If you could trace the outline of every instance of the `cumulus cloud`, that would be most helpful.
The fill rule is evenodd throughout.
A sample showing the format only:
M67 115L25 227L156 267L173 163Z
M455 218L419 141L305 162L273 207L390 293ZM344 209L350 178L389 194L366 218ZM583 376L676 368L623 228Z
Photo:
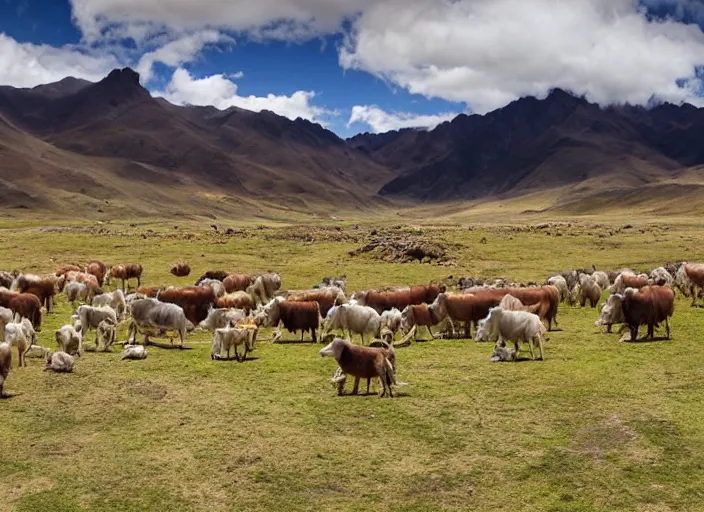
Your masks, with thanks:
M102 33L114 26L151 25L177 31L192 30L211 27L236 31L252 31L268 37L287 39L300 39L337 31L343 19L355 15L380 0L211 0L198 2L191 0L162 0L157 2L148 0L71 0L73 17L86 39L90 41L99 39Z
M374 133L380 133L407 128L417 128L432 129L443 122L451 120L459 114L455 113L445 113L433 115L423 115L408 113L389 113L374 105L370 106L366 105L364 106L354 106L352 110L350 118L347 125L349 127L356 123L362 123L368 125Z
M235 44L232 38L214 30L204 30L184 36L169 42L155 50L143 54L137 66L137 70L140 74L143 83L148 83L152 77L152 70L154 63L159 62L171 67L176 67L191 61L209 44L220 43Z
M26 43L20 43L0 32L0 84L18 87L31 87L57 81L69 76L94 81L100 80L112 69L120 66L116 57L106 53L90 53L72 46L56 47Z
M238 85L222 74L218 74L201 78L195 78L186 70L178 67L173 74L169 83L163 91L154 92L153 96L162 97L172 103L179 105L192 105L207 106L211 105L223 110L234 106L240 108L257 112L264 110L269 110L293 120L299 117L323 124L329 116L335 115L335 112L316 106L311 103L315 96L315 91L296 91L291 96L270 94L262 97L254 96L239 96L238 91Z
M704 32L696 25L687 25L671 19L648 19L642 7L632 0L573 0L566 2L541 0L383 0L363 12L340 52L340 63L344 68L364 70L418 94L466 103L474 112L487 112L525 95L545 96L551 88L559 87L584 95L590 100L603 104L625 102L644 104L654 97L672 102L697 101L702 83L695 70L704 63Z

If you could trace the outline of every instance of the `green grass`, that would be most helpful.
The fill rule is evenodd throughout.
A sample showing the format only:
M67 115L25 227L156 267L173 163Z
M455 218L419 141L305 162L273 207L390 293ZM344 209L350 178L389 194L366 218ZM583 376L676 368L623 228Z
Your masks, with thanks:
M67 376L42 372L39 359L11 372L5 390L14 397L0 402L0 510L34 511L235 510L548 511L704 511L704 410L701 406L704 312L678 299L670 342L618 343L619 334L605 335L594 328L595 310L562 307L558 317L562 330L550 333L544 362L490 364L491 345L459 340L420 343L398 350L398 379L409 382L392 401L371 396L337 397L329 381L336 364L317 355L318 345L259 343L248 362L211 362L207 333L190 334L187 351L150 350L146 361L120 362L118 353L87 353ZM508 226L422 226L424 236L449 242L456 266L384 263L349 256L372 227L340 223L341 231L305 226L247 228L231 236L213 233L206 226L138 223L93 226L75 231L41 231L37 225L0 226L5 248L0 255L0 268L48 272L63 263L97 257L109 263L138 261L145 265L145 284L192 283L203 270L220 267L235 271L279 270L287 288L309 287L324 275L347 273L350 290L386 285L418 283L463 274L542 281L551 271L580 266L651 268L668 260L703 259L704 230L699 225L642 226L617 232L618 226L554 225L532 230ZM45 321L40 344L54 348L53 331L68 320L70 308L63 298ZM171 263L182 258L194 268L190 278L177 279L167 274Z

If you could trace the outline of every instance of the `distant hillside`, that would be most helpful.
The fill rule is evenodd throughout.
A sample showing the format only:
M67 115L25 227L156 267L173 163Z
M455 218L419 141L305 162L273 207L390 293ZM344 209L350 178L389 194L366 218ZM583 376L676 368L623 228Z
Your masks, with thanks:
M62 194L77 194L101 201L123 197L125 202L142 211L168 211L182 208L167 198L188 196L190 192L216 199L185 205L185 209L207 212L207 204L236 213L243 205L237 200L269 202L278 207L304 211L309 209L364 208L379 203L375 192L393 176L388 169L349 147L333 133L316 124L300 119L293 121L269 112L256 113L235 108L225 111L199 107L179 107L153 97L140 85L138 74L128 68L114 71L96 84L70 78L31 89L0 88L0 114L3 124L0 130L0 147L10 152L0 152L0 181L6 189L16 189L21 182L29 196L17 195L14 201L24 207L66 208L55 201ZM164 201L161 205L134 200L133 190L142 185L159 188ZM71 163L68 174L55 169L68 159ZM87 198L81 196L74 208L83 209ZM38 181L26 179L33 176L43 178Z
M668 104L649 109L634 107L602 108L561 90L554 90L546 99L523 98L487 115L462 115L429 131L404 131L373 135L367 134L349 139L348 144L368 154L377 162L399 174L380 189L382 195L420 199L424 201L452 201L518 194L572 184L588 183L591 188L616 189L635 187L672 178L676 172L704 162L704 110L689 105L677 106Z

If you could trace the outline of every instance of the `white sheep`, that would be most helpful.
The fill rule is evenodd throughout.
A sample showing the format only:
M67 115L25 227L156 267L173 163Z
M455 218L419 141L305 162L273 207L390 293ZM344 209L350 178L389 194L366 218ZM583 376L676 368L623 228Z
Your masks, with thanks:
M45 371L51 371L59 373L69 373L73 371L74 359L68 354L62 351L58 351L52 354L50 351L45 354Z
M55 336L56 342L61 351L68 353L70 355L75 355L82 356L83 350L82 335L80 331L75 328L75 325L66 324L55 332Z
M388 328L393 334L397 333L400 329L402 321L402 314L400 310L396 308L392 308L391 310L387 310L382 312L381 317L381 324L380 322L381 329Z
M342 305L333 307L328 313L325 323L325 332L328 333L332 330L337 329L341 330L346 336L348 341L352 333L360 334L363 344L365 333L375 337L380 332L381 324L381 317L377 311L370 307L357 305L344 304Z
M70 282L66 287L66 295L69 302L75 303L76 301L87 302L89 298L91 289L89 287L86 283Z
M126 345L124 350L121 355L121 360L142 360L147 358L147 352L144 346L138 345Z
M11 323L14 316L12 310L4 307L0 307L0 342L4 341L4 331L7 324Z
M123 320L127 313L127 305L124 293L120 288L115 291L98 295L93 298L92 303L92 307L102 307L109 306L115 310L118 320Z
M221 359L221 355L224 350L227 354L227 359L230 359L230 350L234 347L235 359L241 362L246 360L247 353L253 349L257 333L257 329L243 329L232 327L216 328L211 347L211 360ZM243 355L239 357L237 347L243 345Z
M91 306L83 305L76 308L76 313L81 322L81 332L84 340L85 340L90 329L96 329L96 336L95 340L97 346L98 343L98 336L97 329L100 323L106 319L117 326L117 319L116 312L110 307L102 307L98 308Z
M15 320L5 326L5 341L12 346L16 346L18 350L18 354L19 366L26 366L25 355L36 340L36 333L30 321L25 318L20 319L16 314Z
M97 330L96 351L102 343L103 351L108 352L116 340L116 325L112 323L108 318L99 323Z

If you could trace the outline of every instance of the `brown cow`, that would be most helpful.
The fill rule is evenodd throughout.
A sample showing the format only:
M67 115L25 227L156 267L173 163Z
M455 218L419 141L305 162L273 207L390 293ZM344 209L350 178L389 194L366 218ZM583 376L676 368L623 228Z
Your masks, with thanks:
M532 306L539 303L542 305L535 312L542 320L546 320L548 324L548 331L552 330L552 323L554 320L556 327L558 324L556 317L560 300L560 292L555 286L547 285L537 288L512 288L506 289L507 294L519 299L524 306Z
M402 312L402 317L401 330L404 335L408 333L413 326L426 327L432 339L436 339L431 329L431 327L438 324L439 322L433 310L429 308L427 304L421 304L419 305L408 305ZM416 329L416 336L418 331Z
M182 308L187 319L195 325L197 325L207 318L209 308L215 304L215 293L211 287L194 287L170 287L160 292L157 297L159 301L178 305Z
M701 289L704 289L704 264L698 263L684 263L678 270L676 275L677 279L676 282L686 296L688 292L692 297L692 306L696 305L697 298L699 298Z
M183 262L177 262L171 267L170 272L173 275L177 277L185 277L189 275L191 271L190 267L187 263Z
M216 299L215 304L215 308L230 308L243 309L248 315L256 306L254 298L249 294L243 291L239 291L227 294Z
M47 312L51 312L52 300L58 289L58 281L57 277L53 275L41 276L29 274L20 274L13 284L13 289L20 293L29 293L35 295L39 300L41 305L46 306Z
M476 323L488 316L490 309L499 305L506 292L505 290L487 290L472 294L451 295L446 293L441 293L429 308L433 313L438 321L443 321L448 315L453 322L465 322L465 338L470 338L471 332L471 328L470 323L474 323L476 328Z
M105 264L98 260L94 260L89 262L86 268L85 273L92 275L96 278L99 287L102 287L103 285L107 270Z
M112 278L121 279L122 287L123 291L125 291L125 282L129 287L129 279L137 279L137 289L141 287L141 279L143 272L143 268L141 264L120 264L112 267L108 276L108 278Z
M301 342L306 331L310 331L313 343L317 343L316 331L320 326L320 310L317 302L291 302L286 300L282 297L277 297L266 305L262 311L256 315L255 322L259 325L270 327L276 327L281 323L290 332L296 334L300 329L301 333Z
M55 272L55 276L58 277L64 276L66 274L71 271L78 272L82 272L83 270L84 269L76 265L70 264L61 267Z
M647 339L654 339L654 327L664 321L666 327L667 339L670 339L670 330L668 318L674 314L674 302L675 296L674 291L666 284L665 286L649 286L639 289L627 289L623 295L615 294L621 301L625 324L629 326L632 342L637 340L638 329L640 325L648 325Z
M415 305L424 303L429 304L435 301L438 295L445 291L445 287L432 282L428 285L423 285L379 291L377 290L371 290L364 292L358 292L353 295L353 299L357 300L359 304L371 307L380 314L384 311L396 308L401 311L410 305Z
M334 287L324 288L301 291L290 291L285 296L288 301L293 302L316 302L319 306L321 315L325 318L330 310L333 306L342 304L348 302L341 289Z
M253 283L255 278L246 274L230 274L223 280L223 284L225 288L226 293L231 293L239 291L246 291L249 286Z
M33 327L39 332L42 319L41 312L41 304L36 295L29 293L19 293L7 291L0 291L0 306L8 308L15 314L19 314L21 317L29 319L32 323Z

